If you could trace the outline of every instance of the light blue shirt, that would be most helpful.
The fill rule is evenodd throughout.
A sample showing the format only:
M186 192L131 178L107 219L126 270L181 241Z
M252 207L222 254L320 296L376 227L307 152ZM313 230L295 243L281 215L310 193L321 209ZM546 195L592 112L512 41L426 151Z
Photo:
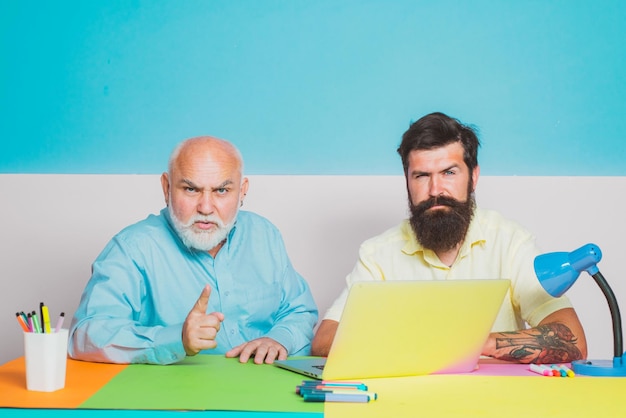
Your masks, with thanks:
M121 231L107 245L92 265L92 276L84 291L70 327L69 353L72 358L99 362L168 364L180 361L186 356L182 341L182 325L207 283L212 288L207 312L220 311L226 316L216 337L217 347L205 353L219 354L245 342L262 337L272 338L284 346L290 355L308 355L318 312L307 282L294 270L290 262L280 232L266 219L251 212L239 211L235 226L228 236L227 241L214 258L205 251L197 251L185 247L171 224L167 208L158 215L153 215Z

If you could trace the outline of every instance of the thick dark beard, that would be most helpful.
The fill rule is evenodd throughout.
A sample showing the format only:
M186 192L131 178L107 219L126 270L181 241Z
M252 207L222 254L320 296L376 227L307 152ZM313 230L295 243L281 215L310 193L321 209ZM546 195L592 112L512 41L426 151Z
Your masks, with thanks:
M443 252L451 250L464 240L474 213L475 205L475 198L470 190L466 201L462 202L450 197L433 197L417 205L410 204L410 224L418 240L422 246L435 252ZM433 211L427 210L436 205L443 205L448 209L437 209Z

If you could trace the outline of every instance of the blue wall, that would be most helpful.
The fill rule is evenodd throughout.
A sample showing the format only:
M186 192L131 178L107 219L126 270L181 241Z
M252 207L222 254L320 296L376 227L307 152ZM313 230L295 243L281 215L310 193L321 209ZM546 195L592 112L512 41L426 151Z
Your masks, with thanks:
M443 111L479 127L483 144L480 159L483 175L626 175L626 41L626 1L586 1L344 0L186 0L2 1L0 6L0 173L160 173L174 144L187 137L208 133L234 141L244 153L248 174L400 174L401 168L395 149L408 123L431 111Z

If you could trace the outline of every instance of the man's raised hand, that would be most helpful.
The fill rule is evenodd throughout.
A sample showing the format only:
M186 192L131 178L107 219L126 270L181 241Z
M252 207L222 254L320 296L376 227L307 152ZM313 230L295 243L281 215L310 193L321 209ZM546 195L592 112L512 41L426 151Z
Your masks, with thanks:
M182 334L182 341L187 355L191 356L195 355L202 350L215 348L217 345L215 339L220 328L221 323L224 319L224 315L220 312L213 312L209 314L206 313L211 291L211 287L206 285L193 307L187 316L183 325Z

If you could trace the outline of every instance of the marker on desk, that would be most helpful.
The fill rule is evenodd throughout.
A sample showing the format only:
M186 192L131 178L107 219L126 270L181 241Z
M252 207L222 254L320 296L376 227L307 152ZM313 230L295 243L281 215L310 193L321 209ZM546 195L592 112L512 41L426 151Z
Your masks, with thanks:
M366 403L370 401L370 396L362 394L357 393L353 394L316 393L308 394L306 392L303 396L305 402L351 402Z
M51 332L50 323L50 319L48 307L42 302L41 302L40 306L42 317L43 324L42 325L42 332L46 333L50 333Z
M353 388L363 390L368 390L367 385L360 382L347 382L316 380L303 380L301 385L299 385L303 387L308 386L317 386L342 387Z
M531 364L529 366L529 370L538 374L540 374L544 376L553 376L553 374L552 370L543 365Z
M16 314L16 318L18 322L24 331L25 332L30 332L30 328L29 327L22 317L19 312L17 313Z
M547 370L549 374L547 375L557 377L561 376L561 375L560 371L550 366L543 364L539 366L546 370Z
M65 316L64 312L61 312L56 324L54 332L56 333L60 331L62 327L64 320L64 316Z
M575 377L575 372L565 365L563 364L558 367L563 371L564 371L567 377Z
M567 374L565 370L564 370L559 366L555 364L550 366L553 370L555 370L557 374L555 375L563 377L567 377Z
M350 389L304 389L300 392L301 396L314 395L316 394L321 395L330 393L334 394L357 395L364 395L368 396L370 401L377 400L377 393L373 392L365 391Z
M359 386L342 386L323 384L313 385L315 384L308 384L306 385L302 385L296 386L296 393L299 394L304 391L309 390L345 390L354 392L355 391L367 391L367 386L363 384L359 384Z

